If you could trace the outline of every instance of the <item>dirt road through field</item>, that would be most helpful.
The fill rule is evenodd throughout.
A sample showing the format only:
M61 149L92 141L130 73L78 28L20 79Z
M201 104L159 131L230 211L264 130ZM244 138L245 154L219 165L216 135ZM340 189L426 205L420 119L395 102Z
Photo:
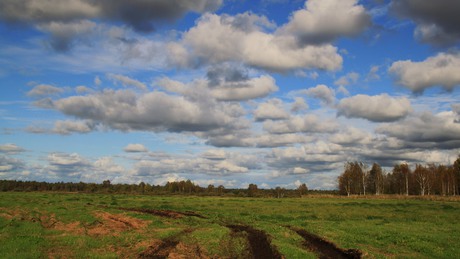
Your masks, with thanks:
M251 251L253 258L276 259L281 259L282 257L278 250L270 244L269 238L265 232L258 230L246 225L227 225L228 228L235 232L246 232L248 235L248 240Z
M360 259L362 255L362 251L355 249L350 249L346 250L338 247L331 242L326 240L303 229L296 228L292 227L287 227L294 231L299 235L303 237L305 241L304 244L308 249L316 253L320 258L324 259L328 258L333 259Z

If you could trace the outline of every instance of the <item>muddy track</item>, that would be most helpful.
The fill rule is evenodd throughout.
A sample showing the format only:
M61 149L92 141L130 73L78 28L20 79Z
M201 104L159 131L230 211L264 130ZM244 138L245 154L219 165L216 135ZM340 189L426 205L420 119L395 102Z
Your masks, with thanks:
M190 216L204 219L208 218L197 213L191 211L179 212L181 211L163 210L150 209L136 208L130 208L118 207L120 208L115 208L117 209L125 211L136 212L154 215L162 217L171 218L175 219L184 217L185 216Z
M138 258L152 258L157 259L164 258L168 258L169 255L173 250L179 243L179 241L175 238L168 238L168 239L160 241L160 242L153 244L150 246L144 251L138 255Z
M138 255L138 258L141 258L146 259L144 258L159 259L168 258L173 251L178 245L180 242L180 237L183 235L193 232L193 229L186 229L178 233L163 240L156 242L151 245L144 251ZM199 257L197 258L201 258L200 253L197 253Z
M248 241L252 256L257 259L259 258L268 259L279 259L283 258L277 249L270 245L270 241L268 236L264 231L258 230L246 225L227 225L228 228L235 232L246 232L248 236Z
M303 237L305 241L304 244L308 249L316 253L319 257L324 259L329 258L333 259L337 258L352 259L360 259L362 255L361 251L357 249L348 249L348 250L337 247L335 244L320 237L311 233L307 232L306 230L292 227L288 225L288 228L294 231L299 235Z

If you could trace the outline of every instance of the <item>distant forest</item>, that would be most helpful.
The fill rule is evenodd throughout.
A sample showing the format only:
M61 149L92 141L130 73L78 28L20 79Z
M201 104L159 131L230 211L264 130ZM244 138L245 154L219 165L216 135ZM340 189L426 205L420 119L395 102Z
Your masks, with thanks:
M306 184L302 184L296 189L286 189L281 187L277 187L273 189L259 189L256 184L249 184L248 189L227 189L222 185L217 186L209 185L206 187L200 187L189 180L185 181L169 182L163 186L157 185L152 185L142 182L138 184L112 184L108 179L99 184L95 183L87 183L81 182L77 183L69 182L59 182L53 183L32 181L0 180L0 192L12 191L27 192L69 192L92 193L125 194L160 195L169 195L173 194L184 195L217 196L259 197L273 197L277 198L290 197L300 197L308 193L337 194L337 191L331 191L309 190Z
M370 167L366 164L362 162L347 162L344 167L344 171L338 178L339 193L343 195L373 195L388 194L411 195L435 195L452 196L459 195L460 191L460 154L456 161L451 165L433 164L415 164L415 167L412 171L408 163L395 164L391 172L384 171L379 164L375 163Z

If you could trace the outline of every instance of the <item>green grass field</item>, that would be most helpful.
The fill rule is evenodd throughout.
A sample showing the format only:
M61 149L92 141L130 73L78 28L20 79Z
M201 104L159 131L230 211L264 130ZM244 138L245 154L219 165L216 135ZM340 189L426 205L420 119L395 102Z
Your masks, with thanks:
M154 255L173 258L238 258L251 258L250 233L231 230L230 225L243 225L265 232L273 248L286 258L316 258L318 254L305 247L304 239L292 229L302 229L328 240L343 249L360 249L364 258L402 257L407 258L460 258L460 201L447 199L429 200L392 198L380 199L366 198L310 197L286 199L167 196L146 196L86 194L32 193L0 193L0 258L131 258L148 257ZM161 216L141 212L159 209L170 214ZM193 212L204 217L182 215L174 212Z

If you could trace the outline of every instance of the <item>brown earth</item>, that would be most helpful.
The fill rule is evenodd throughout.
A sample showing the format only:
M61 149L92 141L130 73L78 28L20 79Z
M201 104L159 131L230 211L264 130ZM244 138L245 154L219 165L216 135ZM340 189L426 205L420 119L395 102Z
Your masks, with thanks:
M37 222L44 228L59 230L68 233L80 235L86 234L91 236L110 235L119 235L120 231L139 230L144 228L151 222L134 218L121 214L113 214L105 212L96 212L95 216L99 219L89 224L85 224L78 221L66 223L57 220L55 214L48 214L41 212L34 211L32 212L16 209L10 209L2 208L2 212L0 216L10 220L15 218L22 221Z
M255 229L250 226L244 225L227 225L228 228L235 232L246 232L248 236L248 240L251 254L253 258L274 259L279 259L283 258L279 252L275 247L271 246L269 238L265 232L260 230Z
M57 220L55 214L47 214L42 212L14 209L0 208L0 216L7 219L34 222L40 223L43 228L48 229L60 230L63 233L52 238L59 238L60 235L65 235L69 234L76 235L88 235L93 237L108 236L108 235L117 236L126 231L144 231L147 226L150 222L145 220L138 219L121 214L115 214L99 211L94 214L97 219L94 222L87 224L77 221L69 223L65 223ZM138 255L138 258L170 258L174 259L203 258L209 258L204 250L197 244L187 244L180 241L180 238L184 235L193 232L193 229L186 229L164 240L153 239L145 240L134 245L130 248L122 248L115 246L101 248L101 252L109 250L116 253L123 258L132 257L136 250L142 247L147 247L143 252ZM178 218L188 216L202 217L201 215L191 212L181 213L183 212L131 209L123 209L125 210L152 214L170 218ZM52 247L49 251L48 258L64 258L70 256L69 251L64 247Z
M304 245L310 250L316 253L320 258L329 259L360 259L362 256L362 251L355 249L350 249L346 250L338 247L333 243L318 236L308 232L306 230L292 227L288 227L304 238Z
M110 235L119 235L120 232L143 229L150 223L144 220L133 218L125 215L119 214L113 214L105 212L99 212L95 214L99 219L92 223L84 226L86 233L91 236Z
M163 240L156 240L151 243L143 252L138 255L138 258L149 258L156 259L169 258L173 259L204 258L209 258L202 250L198 245L194 245L186 244L180 241L180 237L189 233L193 232L193 229L186 229L178 233Z
M151 209L131 208L124 208L120 207L122 208L117 208L117 209L125 211L137 212L154 215L164 217L171 218L175 219L184 217L185 216L191 216L205 219L207 218L197 213L190 211L183 212L168 210L159 210Z

